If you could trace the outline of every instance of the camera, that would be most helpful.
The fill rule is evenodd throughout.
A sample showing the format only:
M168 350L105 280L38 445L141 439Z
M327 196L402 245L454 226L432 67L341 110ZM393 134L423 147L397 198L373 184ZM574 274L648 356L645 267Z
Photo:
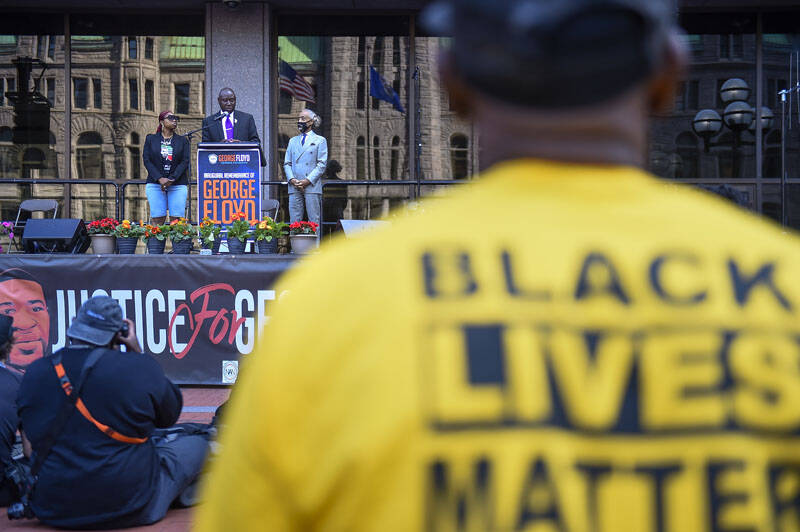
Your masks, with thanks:
M31 491L34 481L31 475L30 468L21 461L13 460L11 464L7 466L4 472L6 478L12 482L21 500L12 504L8 508L7 512L9 520L28 519L33 519L35 515L30 505L28 497Z
M129 334L129 326L127 322L123 322L123 324L120 330L120 334L123 338L127 338Z
M242 2L242 0L222 0L224 5L228 8L231 9L235 9L239 7Z

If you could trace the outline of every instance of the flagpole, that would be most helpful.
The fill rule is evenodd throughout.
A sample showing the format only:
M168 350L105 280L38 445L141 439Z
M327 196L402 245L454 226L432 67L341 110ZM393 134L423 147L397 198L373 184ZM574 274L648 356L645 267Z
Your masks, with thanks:
M365 43L365 47L364 66L365 70L364 74L365 83L364 88L366 92L365 100L366 114L367 137L365 144L367 164L367 173L366 178L371 180L372 170L371 158L372 153L371 146L370 120L371 96L371 76L368 68L370 53L370 47ZM367 189L367 197L369 197L369 189ZM366 202L369 206L369 201Z

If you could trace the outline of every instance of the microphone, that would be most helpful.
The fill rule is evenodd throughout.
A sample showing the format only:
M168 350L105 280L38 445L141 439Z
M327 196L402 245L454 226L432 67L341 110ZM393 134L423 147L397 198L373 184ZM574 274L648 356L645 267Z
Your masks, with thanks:
M228 113L221 110L218 116L214 118L215 121L220 120L224 117L228 115Z

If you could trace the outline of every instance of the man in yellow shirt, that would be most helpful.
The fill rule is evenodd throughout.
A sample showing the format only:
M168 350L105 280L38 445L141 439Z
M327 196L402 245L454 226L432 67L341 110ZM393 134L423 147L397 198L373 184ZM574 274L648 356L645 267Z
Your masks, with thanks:
M246 363L226 419L220 459L213 466L198 519L197 530L364 531L628 531L797 530L800 526L800 282L800 243L774 226L708 194L662 183L642 171L648 116L668 105L685 60L667 3L660 0L456 0L429 10L431 23L449 24L455 41L441 68L455 107L475 120L490 168L480 179L423 208L423 212L356 241L335 243L285 277L281 288L291 290L276 311L258 351Z

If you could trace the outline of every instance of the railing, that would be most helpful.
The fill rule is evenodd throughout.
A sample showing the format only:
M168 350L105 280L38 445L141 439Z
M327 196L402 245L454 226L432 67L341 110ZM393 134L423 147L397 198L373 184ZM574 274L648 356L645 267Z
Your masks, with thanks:
M321 217L324 217L325 196L324 189L329 188L364 187L368 189L372 187L408 187L408 193L403 196L410 201L417 199L421 196L423 187L431 186L436 187L462 184L470 182L466 180L355 180L337 179L337 180L323 180L323 192ZM65 186L70 185L91 185L110 186L114 187L114 217L121 220L126 218L125 208L126 190L128 186L141 186L147 183L145 179L130 180L120 183L113 180L95 179L66 180L62 179L0 179L0 185L6 184L15 185L27 185L48 184ZM261 186L273 186L288 187L288 181L261 180ZM189 193L186 204L191 205L193 191L198 181L189 181ZM321 218L321 226L335 226L339 220L327 221ZM70 194L70 201L75 198Z

